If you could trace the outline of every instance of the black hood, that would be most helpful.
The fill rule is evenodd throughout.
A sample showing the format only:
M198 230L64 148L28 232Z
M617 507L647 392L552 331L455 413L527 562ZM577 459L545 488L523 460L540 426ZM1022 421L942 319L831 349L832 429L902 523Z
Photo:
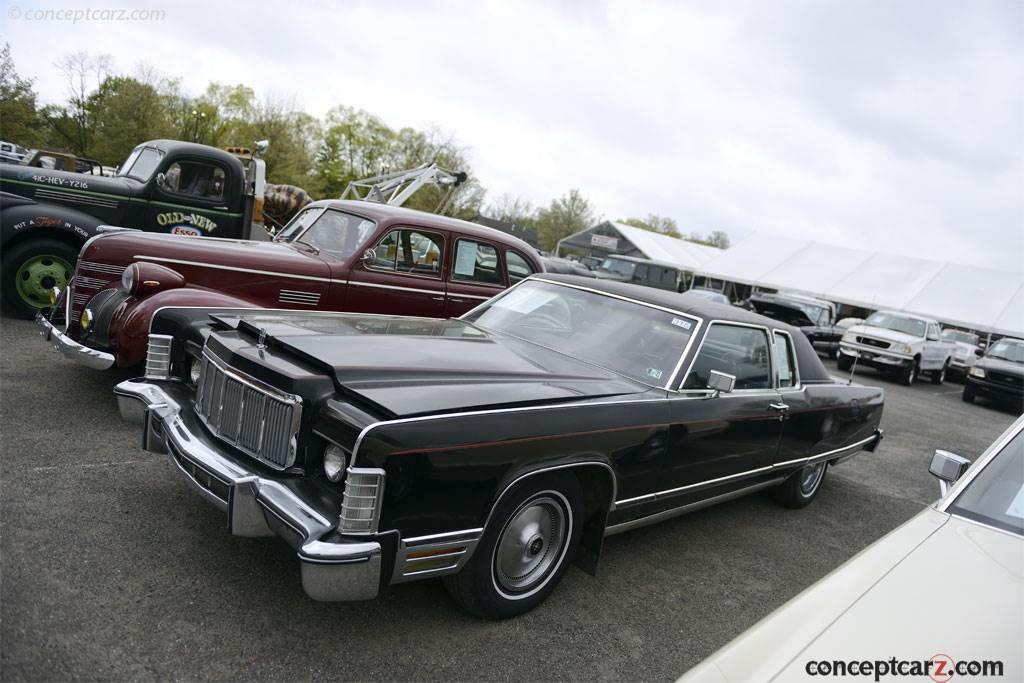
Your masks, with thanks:
M650 388L609 371L574 359L536 345L485 331L461 321L350 314L250 314L238 316L217 316L220 321L244 332L254 344L261 334L270 349L278 348L331 372L338 386L398 417L490 407L544 403L645 393Z
M1024 377L1024 364L1023 364L989 356L984 356L977 361L975 366L980 368L1018 377Z

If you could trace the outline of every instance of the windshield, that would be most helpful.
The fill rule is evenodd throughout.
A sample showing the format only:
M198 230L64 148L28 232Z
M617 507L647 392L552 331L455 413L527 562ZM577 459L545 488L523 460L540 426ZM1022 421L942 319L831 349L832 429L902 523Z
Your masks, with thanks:
M528 280L465 315L462 319L488 330L536 344L607 369L652 386L664 387L670 380L696 324L693 318L594 292L535 280Z
M346 260L362 248L375 231L375 223L367 219L321 206L317 206L305 210L291 220L273 240L281 242L294 242L311 246L319 252L325 252L341 260Z
M131 177L144 182L148 181L159 164L164 152L154 148L141 146L134 149L116 175Z
M978 337L976 335L958 330L947 329L942 332L942 339L945 341L965 343L971 345L978 345Z
M612 258L606 258L599 267L599 269L618 274L628 278L632 278L636 265L635 263Z
M916 337L924 337L926 326L925 322L919 319L909 318L885 312L878 312L873 314L867 319L865 324L868 325L892 330L907 334Z
M1024 534L1024 431L1017 434L985 467L967 486L947 510L948 512L1017 534Z
M829 318L829 312L827 308L809 303L795 300L786 300L786 303L803 311L807 316L815 325L824 326L828 324Z
M1009 361L1017 363L1024 363L1024 342L1004 340L1001 340L994 343L985 355L989 358L995 358Z
M688 290L688 293L718 303L724 303L726 304L730 303L728 297L721 293L710 290L697 288L695 289Z

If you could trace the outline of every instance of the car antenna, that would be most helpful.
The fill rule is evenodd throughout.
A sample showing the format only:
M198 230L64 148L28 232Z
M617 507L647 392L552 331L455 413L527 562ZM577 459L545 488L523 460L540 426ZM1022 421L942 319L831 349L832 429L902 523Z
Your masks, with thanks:
M858 361L859 361L859 355L855 356L851 368L850 376L848 381L848 385L852 385L854 378Z

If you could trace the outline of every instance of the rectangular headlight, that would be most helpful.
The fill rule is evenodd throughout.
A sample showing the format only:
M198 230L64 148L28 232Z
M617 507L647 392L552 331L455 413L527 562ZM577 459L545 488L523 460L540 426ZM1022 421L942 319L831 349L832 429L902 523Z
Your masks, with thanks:
M982 368L976 367L972 367L969 371L970 375L980 379L986 378L986 371Z
M379 468L362 468L350 467L347 471L347 476L343 496L343 500L338 531L343 534L366 535L376 533L378 526L383 496L385 472Z

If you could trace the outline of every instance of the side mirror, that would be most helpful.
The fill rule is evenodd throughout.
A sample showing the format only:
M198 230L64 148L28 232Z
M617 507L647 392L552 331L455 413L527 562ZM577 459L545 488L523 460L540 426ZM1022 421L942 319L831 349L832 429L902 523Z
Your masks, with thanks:
M980 357L984 355L984 351L983 350L979 348L975 348L974 353L977 357Z
M710 370L707 384L710 389L714 390L716 396L720 393L731 393L734 388L736 380L736 376L714 370Z
M945 496L951 485L961 478L971 464L969 460L959 455L945 450L937 449L934 453L928 471L939 480L941 495Z
M155 181L158 186L162 189L166 190L170 190L166 177L165 173L161 172L155 176Z
M374 261L377 257L376 252L374 248L368 248L363 254L361 258L362 262Z

